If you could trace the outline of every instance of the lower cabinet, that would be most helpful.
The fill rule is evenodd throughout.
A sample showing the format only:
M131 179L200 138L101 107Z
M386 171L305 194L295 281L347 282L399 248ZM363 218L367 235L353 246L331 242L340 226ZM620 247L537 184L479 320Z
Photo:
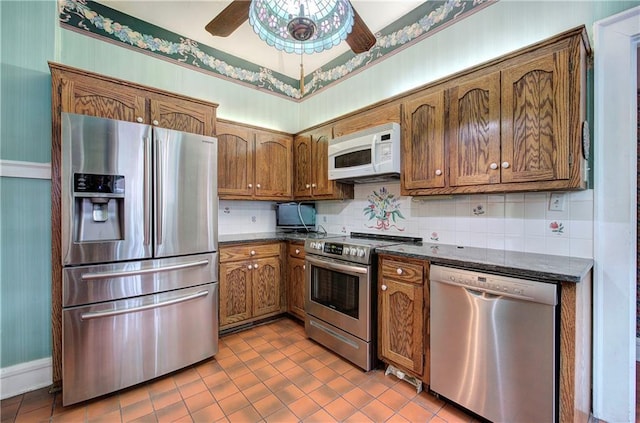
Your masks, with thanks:
M427 261L381 255L379 262L378 306L378 358L386 364L391 365L429 384L428 329L429 290L426 282L428 265Z
M305 280L305 258L304 245L301 243L290 242L288 246L287 269L288 267L288 312L299 319L304 320L305 316L304 303L306 289Z
M282 244L278 242L265 244L246 244L220 247L220 273L219 277L220 289L220 329L222 330L281 313L283 312L285 303L284 296L285 292L281 268L281 254Z

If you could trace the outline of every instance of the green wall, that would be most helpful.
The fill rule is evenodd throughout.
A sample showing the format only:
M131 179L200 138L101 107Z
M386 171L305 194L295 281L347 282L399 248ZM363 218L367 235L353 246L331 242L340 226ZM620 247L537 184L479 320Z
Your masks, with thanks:
M0 116L0 159L47 163L50 159L50 78L47 61L54 61L220 103L218 117L294 132L402 92L581 24L590 31L594 21L637 5L639 1L567 1L547 2L503 0L366 70L300 103L290 101L160 60L134 51L59 28L55 0L14 1L0 0ZM50 182L46 180L1 177L0 186L0 368L51 356L50 313Z
M51 328L50 321L51 299L51 268L50 180L0 177L0 368L51 356ZM7 160L45 163L50 161L51 140L50 77L47 62L54 54L54 29L56 25L56 1L2 1L0 3L0 117L0 159Z

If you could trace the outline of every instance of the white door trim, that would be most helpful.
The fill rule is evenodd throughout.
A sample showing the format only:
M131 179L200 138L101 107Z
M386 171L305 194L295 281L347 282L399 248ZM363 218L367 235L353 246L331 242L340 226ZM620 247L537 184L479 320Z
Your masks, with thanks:
M636 184L637 151L636 120L637 48L640 32L640 7L636 7L594 23L594 120L594 250L595 264L594 268L593 385L593 415L599 419L612 422L635 422L635 402L636 254Z

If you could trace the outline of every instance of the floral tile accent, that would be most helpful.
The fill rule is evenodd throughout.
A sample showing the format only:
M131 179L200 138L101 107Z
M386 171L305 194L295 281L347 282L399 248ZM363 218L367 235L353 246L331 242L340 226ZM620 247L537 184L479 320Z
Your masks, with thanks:
M432 232L430 236L430 240L433 241L439 241L439 236L437 232Z
M376 35L377 43L371 50L356 55L350 50L304 78L305 92L301 94L300 81L223 52L90 0L58 0L59 21L63 27L91 36L95 36L158 56L166 60L177 62L244 85L251 85L275 95L298 101L334 84L348 76L388 57L398 49L405 48L493 3L498 0L432 0L426 1L404 17L386 27Z
M561 234L565 233L564 232L564 227L562 222L554 221L549 224L549 229L550 229L552 233Z
M402 232L406 228L401 228L395 225L398 219L405 219L400 210L400 203L398 198L393 194L388 191L386 187L381 187L378 192L374 191L367 198L369 205L363 209L363 213L370 221L375 220L375 225L364 225L370 229L375 229L385 231L394 228Z
M478 204L477 206L473 208L473 214L477 216L485 214L485 208L482 204Z

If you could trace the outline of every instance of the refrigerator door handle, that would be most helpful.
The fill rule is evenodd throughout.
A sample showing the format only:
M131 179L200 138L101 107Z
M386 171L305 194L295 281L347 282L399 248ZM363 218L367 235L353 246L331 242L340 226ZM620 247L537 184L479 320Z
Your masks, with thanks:
M144 198L143 202L144 214L144 245L149 245L151 241L150 238L151 225L150 206L150 199L151 195L150 184L151 180L150 165L150 142L149 137L144 137L144 152L145 150L144 159L144 182L143 191Z
M164 198L163 192L164 188L163 177L163 162L162 141L160 136L158 136L158 131L154 130L153 134L156 139L156 161L155 165L156 191L156 244L160 246L163 242L163 218Z
M183 263L155 268L139 269L126 271L108 272L85 273L81 275L81 280L108 279L122 277L142 275L152 273L157 273L162 272L182 269L201 266L209 264L209 260L200 260L192 262Z
M207 296L210 291L204 290L205 291L200 291L194 294L187 295L170 300L164 302L129 308L117 310L113 310L101 312L90 312L81 314L81 320L87 320L114 316L147 310L166 306L184 302Z

